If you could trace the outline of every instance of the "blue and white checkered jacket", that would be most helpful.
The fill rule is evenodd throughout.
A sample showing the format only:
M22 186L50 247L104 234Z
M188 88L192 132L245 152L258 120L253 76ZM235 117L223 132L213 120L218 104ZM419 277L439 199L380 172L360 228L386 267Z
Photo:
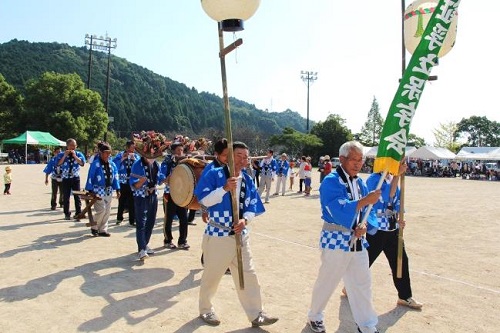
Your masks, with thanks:
M101 163L101 158L95 158L90 166L85 187L86 190L94 192L99 197L112 195L113 190L120 190L120 185L118 181L118 174L116 165L111 161L109 161L109 165L111 174L111 186L106 186L106 181L105 172L104 168Z
M381 191L381 195L378 202L373 205L373 209L376 213L378 219L379 225L378 230L385 231L389 231L394 230L394 228L391 228L387 214L388 210L388 205L391 204L392 209L395 213L400 211L400 191L398 187L391 203L390 201L390 192L391 182L385 179L382 184ZM375 190L378 184L381 174L379 173L372 173L368 178L366 182L368 187L369 191ZM395 225L395 229L398 229L400 224L396 223Z
M319 188L322 216L323 222L339 225L349 230L351 230L357 221L358 215L357 208L358 200L352 200L349 198L345 183L336 170L325 177ZM320 247L324 249L350 251L349 245L353 232L333 231L322 230L320 236ZM368 232L372 233L377 231L378 226L377 219L373 210L369 214L367 221ZM361 178L357 178L357 183L361 196L366 196L368 193L368 189ZM361 240L364 248L368 247L367 241L363 237ZM366 211L363 208L362 212Z
M148 188L148 182L146 181L140 188L136 189L134 185L139 181L139 178L135 176L146 176L143 163L139 158L132 166L131 176L129 182L133 192L134 197L146 197L150 195ZM161 184L166 177L160 172L160 167L158 162L154 161L158 169L158 173L156 182L156 186ZM158 191L155 187L154 194L158 196Z
M53 179L62 178L61 167L57 165L57 160L58 162L57 156L53 156L49 161L43 171L45 174L50 175L51 179Z
M66 158L61 166L62 178L65 179L72 178L76 178L80 177L80 174L79 174L81 166L77 163L75 159L74 158L71 164L72 164L71 173L70 172L70 166L69 159L67 156ZM84 164L86 161L85 156L79 151L75 151L75 152L79 159L81 159ZM63 152L62 152L57 155L57 161L56 165L58 164L59 160L63 157L65 153Z
M119 180L120 184L128 184L129 180L129 176L127 174L127 164L130 163L130 167L132 166L134 162L140 159L140 155L136 153L134 153L134 158L132 159L128 158L122 161L123 154L128 155L127 151L123 151L119 153L112 159L118 169Z
M208 207L209 219L224 228L217 227L208 223L204 233L210 236L221 237L229 236L232 223L232 215L231 194L228 192L224 194L221 202L212 206ZM200 178L194 192L197 197L199 202L203 205L203 198L215 190L225 185L227 179L222 166L210 169ZM253 212L256 216L262 214L265 210L257 190L251 177L242 171L242 176L245 180L245 189L243 205L240 209L243 215L246 212ZM245 234L249 231L245 228L241 234Z

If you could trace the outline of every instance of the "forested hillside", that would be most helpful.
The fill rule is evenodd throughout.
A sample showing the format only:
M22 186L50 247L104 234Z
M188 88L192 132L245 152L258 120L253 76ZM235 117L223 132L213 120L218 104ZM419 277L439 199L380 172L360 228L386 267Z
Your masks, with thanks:
M145 129L153 129L165 132L180 132L188 134L204 133L211 130L224 131L222 99L216 95L196 90L169 78L158 75L149 70L122 58L111 55L111 85L109 101L109 115L115 119L109 127L122 136L127 136L130 132ZM75 73L79 75L83 82L87 82L88 72L89 51L84 47L73 47L66 44L54 43L35 43L24 41L13 40L0 45L0 72L8 83L15 87L17 91L24 93L28 80L39 78L43 72L52 72L64 74ZM306 122L297 112L290 111L269 113L258 109L253 105L243 101L231 98L231 105L233 128L243 128L247 131L258 133L264 137L281 132L286 126L304 133ZM107 63L107 53L94 51L92 55L91 89L96 91L101 95L104 103Z

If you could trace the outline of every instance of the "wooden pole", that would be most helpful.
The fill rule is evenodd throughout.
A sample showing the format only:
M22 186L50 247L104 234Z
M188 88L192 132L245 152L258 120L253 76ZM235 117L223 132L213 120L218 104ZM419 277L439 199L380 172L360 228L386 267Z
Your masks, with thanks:
M401 279L402 275L402 259L404 243L403 233L403 229L399 228L397 251L397 271L396 277ZM401 0L401 16L402 48L402 76L403 78L406 68L406 52L404 34L404 22L405 4L405 0ZM405 174L403 173L400 177L400 208L398 216L398 220L404 220L405 180ZM402 159L404 160L405 156L403 153Z
M221 67L221 71L223 92L224 109L225 119L225 128L226 138L228 142L228 164L231 178L235 176L232 133L230 111L229 100L227 88L227 82L225 60L225 55L236 47L228 47L228 50L224 48L223 32L220 21L218 25L219 47L220 51L219 55ZM240 289L244 290L244 281L242 257L241 244L241 234L235 233L236 246L237 264L238 268L239 284ZM239 205L236 190L231 190L232 213L233 219L233 225L239 222ZM242 44L241 39L237 41L239 46Z

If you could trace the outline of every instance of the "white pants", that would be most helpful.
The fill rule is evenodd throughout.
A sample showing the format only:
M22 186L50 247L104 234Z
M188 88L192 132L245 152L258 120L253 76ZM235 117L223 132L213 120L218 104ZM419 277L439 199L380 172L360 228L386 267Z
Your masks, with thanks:
M244 289L240 290L236 251L236 242L234 236L218 237L204 234L202 243L202 247L204 258L204 270L201 279L199 299L199 310L200 314L214 312L212 300L215 295L219 285L220 281L229 266L236 290L240 302L243 307L249 321L254 320L262 310L262 305L260 285L253 265L251 252L249 246L248 235L242 236L242 256L244 279Z
M285 195L286 185L287 177L286 175L282 175L277 177L277 181L275 194L278 194L280 191L280 187L281 185L281 189L282 195Z
M316 282L313 289L311 306L308 315L310 321L324 321L324 310L331 296L342 278L343 278L352 314L355 321L363 333L368 332L375 332L378 318L372 304L371 275L369 268L369 259L367 249L357 252L346 252L340 249L334 250L322 249L321 258L321 264Z
M112 195L111 195L101 197L102 200L97 200L93 206L95 210L94 220L97 224L91 227L93 229L98 230L98 232L107 232L109 219L111 208Z
M262 175L260 180L259 189L258 188L259 195L262 195L265 187L266 192L265 201L265 202L269 202L270 191L271 189L271 185L273 177L271 176L266 176Z

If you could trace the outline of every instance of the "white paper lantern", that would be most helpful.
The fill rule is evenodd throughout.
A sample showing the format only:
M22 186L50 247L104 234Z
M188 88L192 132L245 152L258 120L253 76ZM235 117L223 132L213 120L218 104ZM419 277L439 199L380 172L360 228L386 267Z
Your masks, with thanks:
M218 22L222 22L223 30L228 31L236 31L243 30L243 21L247 20L254 15L260 4L260 0L201 0L202 7L209 17Z
M439 0L418 0L410 4L405 11L404 18L404 30L405 46L409 53L413 54L419 43L422 35ZM439 58L445 55L451 50L455 43L457 30L458 13L455 13L445 39L438 55Z

